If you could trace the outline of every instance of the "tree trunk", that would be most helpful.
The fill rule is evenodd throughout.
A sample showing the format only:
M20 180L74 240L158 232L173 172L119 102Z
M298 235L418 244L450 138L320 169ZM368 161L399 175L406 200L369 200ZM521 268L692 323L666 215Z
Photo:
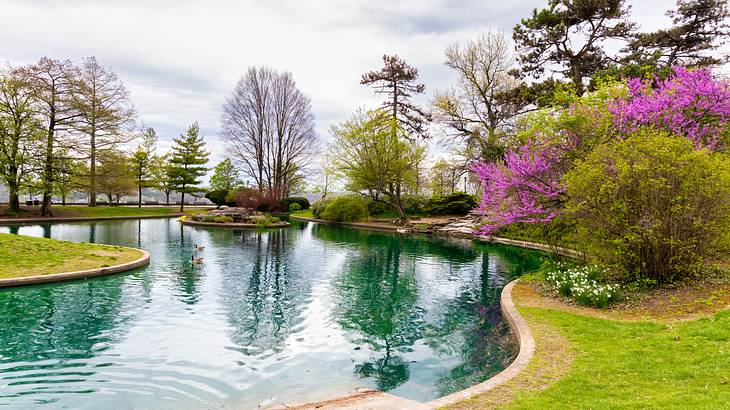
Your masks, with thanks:
M181 192L180 208L180 212L183 212L184 210L184 201L185 193L183 192Z
M89 192L89 207L97 207L96 194L96 156L95 131L93 124L90 135L90 169ZM111 197L110 199L110 207L111 205Z
M138 208L141 208L142 204L142 188L141 183L138 187Z
M55 112L51 110L49 126L47 133L46 149L45 156L45 163L42 180L43 182L43 199L40 214L45 217L50 215L52 185L53 183L53 152L55 123Z
M582 80L583 76L581 72L581 68L579 63L576 61L571 63L571 76L574 83L577 95L580 96L583 94L583 85Z
M5 181L8 188L9 193L8 212L16 214L20 212L20 207L18 191L19 191L17 174L18 174L16 167L11 167L10 173L15 177L9 178Z
M406 215L404 211L402 202L401 197L401 185L397 183L396 190L396 199L395 197L396 203L396 207L400 217L401 222L402 221L406 221L407 219Z
M66 196L64 193L61 198L62 198L62 205L65 206L66 204Z
M12 213L16 214L20 212L19 197L17 190L17 188L13 187L9 187L10 192L9 195L9 207L8 209L10 213Z
M170 204L170 192L165 192L166 196L166 205L169 206Z

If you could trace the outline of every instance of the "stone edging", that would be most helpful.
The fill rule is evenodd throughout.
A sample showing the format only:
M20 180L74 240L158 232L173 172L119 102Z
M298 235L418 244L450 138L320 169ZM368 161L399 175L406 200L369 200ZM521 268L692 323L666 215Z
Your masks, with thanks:
M534 355L535 347L535 341L524 318L519 314L512 300L512 290L519 279L515 279L506 285L501 292L500 301L500 306L502 314L516 338L519 349L518 355L509 366L496 375L485 381L465 389L425 403L419 403L399 398L383 392L376 392L381 396L382 404L389 406L398 404L399 408L420 409L435 409L456 403L486 392L516 377L528 364ZM529 242L496 237L472 237L483 242L496 243L558 253L569 257L583 257L582 253L569 249ZM368 397L361 392L352 395L321 403L327 403L348 401L348 405ZM291 219L320 223L320 220L305 217L291 216ZM301 406L303 408L318 408L318 402ZM383 230L396 231L397 228L383 227ZM346 226L357 227L361 224L341 224ZM331 220L322 222L332 224ZM364 224L366 228L371 228Z
M567 248L519 240L491 236L487 237L470 234L456 235L457 237L471 239L476 239L482 242L501 244L537 250L554 253L577 259L582 259L585 257L584 253ZM381 226L364 223L342 223L306 217L291 215L290 219L309 222L321 223L331 225L341 225L351 227L393 232L397 232L400 228L393 226L380 225Z
M338 222L314 218L312 218L294 215L290 215L289 218L292 220L317 223L329 225L335 225L359 228L362 229L374 230L379 231L394 232L398 231L399 227L386 225L377 225L365 223L354 223Z
M572 249L561 247L531 242L491 236L487 237L480 236L480 237L475 238L483 242L494 243L520 247L554 253L577 259L583 259L586 254Z
M364 388L353 394L323 401L292 406L282 405L272 409L294 409L309 410L321 408L328 409L344 408L351 409L361 408L374 409L389 409L393 408L415 410L429 410L436 409L456 403L486 392L516 377L528 364L535 354L535 341L524 318L519 314L512 300L512 289L520 279L515 279L504 287L501 293L500 304L502 314L506 319L511 330L516 336L519 348L518 355L509 366L496 375L485 381L465 389L425 403L421 403L399 397L372 389Z
M112 274L132 270L149 264L150 254L146 251L141 249L131 248L143 253L142 256L136 260L122 264L106 267L99 268L80 271L59 273L55 274L31 276L27 277L12 278L0 279L0 288L12 287L55 282L79 279L84 279Z
M111 221L116 220L158 219L175 218L186 215L187 214L177 212L175 213L160 215L150 215L128 216L86 217L60 217L56 218L52 217L46 218L0 218L0 226L14 225L19 224L31 224L54 223L77 222Z
M244 223L225 223L203 222L188 220L181 220L180 222L184 225L195 226L210 227L233 228L245 229L266 228L278 228L287 227L291 225L287 222L279 222L273 225L267 226L260 226L256 224Z

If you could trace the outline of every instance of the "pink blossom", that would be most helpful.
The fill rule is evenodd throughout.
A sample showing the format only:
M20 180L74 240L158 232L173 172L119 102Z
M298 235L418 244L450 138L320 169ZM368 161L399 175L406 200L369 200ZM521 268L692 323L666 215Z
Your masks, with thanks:
M506 154L503 163L476 162L471 169L481 181L483 190L482 200L477 212L486 218L486 224L477 230L478 234L489 235L499 228L517 222L524 222L528 223L547 222L554 219L563 201L565 188L561 181L562 173L561 166L565 152L575 146L575 141L569 138L563 145L537 145L532 141Z
M727 129L730 112L730 87L728 82L714 79L710 69L689 70L685 67L675 66L672 75L665 80L658 80L653 88L650 82L635 78L627 81L629 97L610 104L609 109L614 116L614 124L617 129L625 133L632 133L637 127L648 125L666 129L678 135L685 136L694 142L697 148L707 148L713 150L723 148L720 134Z

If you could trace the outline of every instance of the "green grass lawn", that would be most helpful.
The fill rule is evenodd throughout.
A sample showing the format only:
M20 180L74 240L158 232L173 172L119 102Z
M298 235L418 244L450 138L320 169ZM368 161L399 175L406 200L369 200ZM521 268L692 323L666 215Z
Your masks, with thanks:
M630 309L610 313L618 319L596 317L608 313L569 305L563 301L542 296L527 284L518 284L512 292L515 304L528 323L536 342L535 356L524 370L513 379L491 391L453 405L449 409L487 409L498 408L521 409L713 409L726 408L730 400L730 310L725 310L693 320L685 320L687 312L675 311L674 317L682 320L657 319L652 309L637 308L648 315L643 320L625 320L635 316ZM716 308L727 309L726 303Z
M76 271L110 266L133 261L142 256L142 252L134 249L113 246L71 242L9 234L0 234L0 278L22 277Z
M52 209L54 213L66 215L71 214L75 216L100 217L125 216L162 216L179 213L179 208L175 207L144 207L140 208L134 207L116 207L100 206L96 207L74 206L54 206Z
M291 215L304 217L309 218L315 218L310 208L306 210L302 210L291 213Z
M179 214L179 207L174 206L150 207L116 207L100 206L91 208L86 206L65 206L55 205L51 208L53 217L61 218L66 217L115 217L124 216L128 217L145 216L165 216ZM28 218L39 217L39 207L23 207L22 212L17 215L12 215L0 213L0 217L11 217ZM202 212L206 212L210 209L189 207L185 209L184 213L189 215Z
M530 322L545 322L554 327L575 347L577 354L569 373L544 391L520 394L505 407L518 409L555 408L607 409L630 408L672 408L717 409L730 403L730 310L708 318L682 323L629 322L595 318L576 314L541 308L522 308L522 312Z

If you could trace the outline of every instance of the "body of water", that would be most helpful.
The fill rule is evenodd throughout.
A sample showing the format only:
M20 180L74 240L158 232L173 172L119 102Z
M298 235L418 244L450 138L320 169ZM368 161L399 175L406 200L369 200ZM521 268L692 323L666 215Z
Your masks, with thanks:
M533 251L452 240L362 231L293 221L291 228L263 231L183 227L174 219L141 220L12 227L0 227L0 232L139 247L151 252L151 264L144 269L95 279L0 290L0 409L58 408L79 409L176 409L219 408L246 409L275 404L320 400L368 386L413 400L427 401L483 381L502 370L515 355L515 347L498 309L501 288L512 278L539 265L539 254ZM195 244L203 245L203 265L191 265Z

